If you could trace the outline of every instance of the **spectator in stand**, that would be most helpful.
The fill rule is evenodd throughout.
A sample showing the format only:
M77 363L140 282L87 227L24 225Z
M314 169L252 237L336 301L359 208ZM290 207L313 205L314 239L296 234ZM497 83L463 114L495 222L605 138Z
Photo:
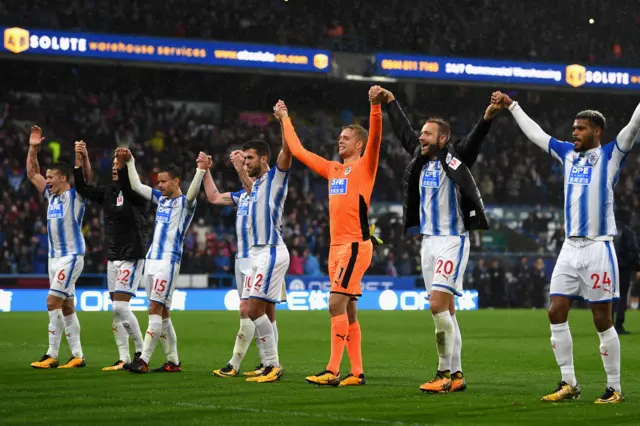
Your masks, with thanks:
M290 264L288 272L289 275L304 275L304 259L299 253L298 249L291 249Z
M534 263L531 273L531 289L530 293L532 302L531 307L536 308L545 308L545 301L547 293L545 289L548 283L547 281L544 262L542 258L538 257Z
M488 269L485 263L485 259L480 257L477 261L472 273L472 287L478 291L478 298L480 307L487 307L491 306L491 300L490 277Z
M499 258L493 258L490 263L488 272L489 276L490 300L490 306L498 308L505 307L507 300L507 293L505 272L500 263Z
M510 287L517 290L511 292L512 301L511 306L516 306L520 307L527 306L531 306L531 272L527 256L522 256L519 263L514 270L514 276L515 282Z
M318 276L322 274L319 261L317 256L312 253L308 248L304 252L304 260L305 258L304 267L304 271L305 275L312 276Z

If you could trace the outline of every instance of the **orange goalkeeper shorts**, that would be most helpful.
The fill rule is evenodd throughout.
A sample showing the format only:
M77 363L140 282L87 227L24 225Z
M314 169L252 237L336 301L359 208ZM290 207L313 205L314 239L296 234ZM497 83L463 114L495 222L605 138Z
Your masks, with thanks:
M368 240L363 242L356 242L340 245L333 245L330 247L329 260L329 276L332 280L331 289L331 293L343 294L348 296L357 297L362 296L361 281L364 275L370 266L373 254L373 246L372 241Z

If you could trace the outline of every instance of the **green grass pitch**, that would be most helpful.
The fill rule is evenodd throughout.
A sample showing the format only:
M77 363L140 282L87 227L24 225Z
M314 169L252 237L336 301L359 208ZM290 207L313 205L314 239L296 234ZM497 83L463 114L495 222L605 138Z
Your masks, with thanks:
M3 331L0 341L0 424L150 424L333 424L428 424L433 425L478 424L640 424L640 313L629 312L627 328L637 333L622 337L622 380L627 402L611 406L595 406L593 402L605 389L605 375L599 353L599 342L588 311L572 311L570 322L573 335L575 364L583 395L579 401L554 404L540 402L540 396L555 388L560 375L549 344L549 329L545 311L485 310L458 314L463 334L463 363L469 387L465 393L437 395L424 394L417 388L432 376L437 365L432 320L428 312L398 312L360 311L363 336L363 354L368 384L362 387L340 388L320 388L306 383L303 378L324 368L329 356L329 320L327 312L282 311L277 315L280 334L280 358L286 372L282 382L267 384L246 383L242 378L220 379L211 376L211 370L223 366L228 361L239 322L236 312L175 312L173 319L178 336L183 373L135 375L124 372L102 372L101 368L117 360L117 352L112 334L110 313L80 313L83 345L88 366L78 370L32 370L29 365L46 351L46 313L0 313L0 324ZM247 370L257 364L257 353L253 345L242 367ZM159 344L150 367L158 366L165 360ZM69 348L63 341L61 362L69 357ZM146 314L138 311L141 327L146 330ZM345 352L342 373L348 373L348 360Z

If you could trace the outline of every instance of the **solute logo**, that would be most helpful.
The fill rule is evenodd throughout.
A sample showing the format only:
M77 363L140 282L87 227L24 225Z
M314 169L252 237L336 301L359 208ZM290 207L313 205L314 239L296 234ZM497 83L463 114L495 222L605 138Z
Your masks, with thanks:
M13 292L7 291L0 289L0 312L10 312L11 310L11 304Z
M5 29L4 34L4 48L16 54L26 51L29 47L29 31L18 27L14 27Z
M329 63L329 57L325 54L316 54L313 59L313 63L316 68L319 69L324 69L328 67Z
M579 87L586 83L586 67L576 64L571 65L567 66L566 71L566 82L570 85L574 87Z

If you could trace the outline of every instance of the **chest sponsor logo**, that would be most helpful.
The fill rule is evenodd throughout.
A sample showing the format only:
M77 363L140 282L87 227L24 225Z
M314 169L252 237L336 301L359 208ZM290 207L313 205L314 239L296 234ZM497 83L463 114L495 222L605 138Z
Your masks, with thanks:
M330 180L329 187L329 195L343 195L347 193L347 188L348 178L335 178Z
M171 206L158 206L156 217L156 222L165 223L169 223L171 219L172 211L172 210Z
M441 183L440 176L440 170L425 170L423 173L421 184L422 187L433 188L439 188Z
M590 185L592 178L593 167L589 166L572 166L569 175L568 180L568 184L577 185Z
M58 201L59 200L54 200L49 204L48 209L47 218L50 219L60 219L64 217L64 204Z
M240 201L238 208L237 215L240 216L248 216L249 212L249 201L246 197Z

